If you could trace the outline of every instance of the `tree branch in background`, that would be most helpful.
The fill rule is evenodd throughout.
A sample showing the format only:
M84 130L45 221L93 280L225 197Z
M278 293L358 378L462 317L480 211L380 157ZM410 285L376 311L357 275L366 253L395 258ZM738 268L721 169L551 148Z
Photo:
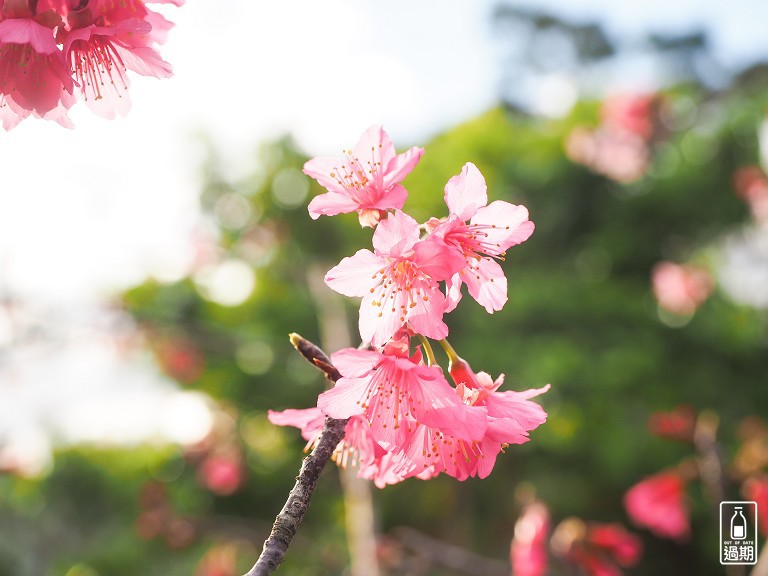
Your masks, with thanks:
M244 576L266 576L275 571L284 559L286 552L306 513L321 473L345 434L346 420L338 420L327 418L319 440L311 454L304 459L298 476L285 504L276 518L270 535L265 542L262 552L256 563ZM334 382L341 376L328 357L320 348L297 334L291 334L290 338L293 345L306 359L325 373L327 378Z

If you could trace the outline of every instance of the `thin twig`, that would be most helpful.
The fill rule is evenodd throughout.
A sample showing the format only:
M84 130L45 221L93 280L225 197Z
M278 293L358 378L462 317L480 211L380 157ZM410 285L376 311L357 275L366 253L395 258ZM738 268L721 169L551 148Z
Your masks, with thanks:
M482 556L458 546L433 538L414 529L405 527L395 528L393 533L403 546L429 559L430 564L441 566L467 575L484 576L509 576L509 566L507 562Z
M322 470L331 458L338 444L344 439L346 420L338 420L327 418L319 440L311 454L304 459L298 476L285 504L276 518L270 535L265 542L261 555L254 566L243 576L267 576L276 570L285 558L285 554L305 515ZM291 334L290 338L292 343L305 358L324 372L328 378L335 382L341 376L320 348L296 334Z

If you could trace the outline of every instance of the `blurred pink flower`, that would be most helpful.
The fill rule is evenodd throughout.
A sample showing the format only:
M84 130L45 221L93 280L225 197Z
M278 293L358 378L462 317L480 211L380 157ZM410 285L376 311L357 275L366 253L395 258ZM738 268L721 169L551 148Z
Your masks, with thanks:
M656 535L660 537L681 541L686 541L690 537L689 512L685 492L685 484L680 474L674 471L664 471L647 478L630 488L625 495L624 504L628 514L635 524L647 528Z
M547 542L550 529L550 522L548 509L543 503L534 501L523 509L514 527L514 535L511 543L510 556L512 568L512 576L545 576L548 564Z
M634 566L640 559L643 550L641 540L618 523L606 524L588 523L586 542L600 551L608 555L621 566L628 567Z
M757 503L759 531L764 535L768 533L768 475L763 474L746 480L742 487L742 493L746 499Z
M601 125L616 131L623 131L634 134L645 140L649 140L653 134L654 127L653 116L653 108L657 101L657 96L653 94L618 94L607 97L603 102L601 109Z
M617 523L609 524L587 523L578 518L567 518L558 525L552 536L552 550L565 561L578 569L580 574L587 576L620 576L624 573L619 567L632 567L638 562L642 553L642 544L639 538Z
M213 493L224 496L234 493L241 485L244 478L243 467L238 457L228 454L211 454L199 465L198 472L198 477L200 482Z
M594 171L621 183L630 183L639 179L644 175L650 162L650 146L654 131L654 107L657 101L657 96L652 94L625 94L608 97L603 101L601 109L601 122L597 130L590 130L584 127L576 127L567 138L565 147L568 157L575 162L585 165Z
M681 405L668 412L659 411L651 414L648 421L648 427L650 432L655 435L662 438L687 442L692 442L696 418L696 412L691 406L685 405Z
M768 179L762 170L757 166L746 166L738 169L734 175L734 185L739 196L749 205L753 218L760 223L768 223Z
M465 283L471 296L490 313L501 310L507 300L507 280L500 266L493 258L504 259L507 249L528 239L534 231L534 223L529 220L528 210L524 207L503 201L495 201L488 205L487 188L484 177L473 163L466 163L460 174L451 178L445 186L445 199L450 215L444 222L433 218L427 225L432 234L460 251L465 260L463 267L452 277L447 289L448 305L447 311L454 309L461 298L461 285Z
M413 330L430 338L441 339L447 336L448 328L442 319L446 307L445 299L437 283L451 277L465 263L462 254L435 237L419 240L419 224L404 212L396 211L379 224L373 236L374 252L363 248L353 256L345 258L327 273L325 281L330 288L345 295L363 297L360 308L359 327L362 340L382 347L392 335L407 322Z
M630 132L601 129L591 131L583 127L576 127L567 138L565 146L567 156L573 161L586 166L592 170L620 183L630 183L639 179L645 174L650 160L648 147L644 140L635 134Z
M310 160L304 165L304 173L318 181L328 192L315 197L308 206L310 216L315 220L321 215L333 216L342 213L358 212L361 226L375 227L387 210L402 208L407 196L407 191L400 183L414 168L423 153L423 148L414 147L402 154L398 155L387 133L379 126L372 126L363 135L354 149L346 151L343 158L318 157Z
M714 282L709 272L701 267L690 265L681 265L665 261L657 264L652 271L652 283L653 291L660 306L669 312L684 316L692 315L701 304L708 298L714 287Z

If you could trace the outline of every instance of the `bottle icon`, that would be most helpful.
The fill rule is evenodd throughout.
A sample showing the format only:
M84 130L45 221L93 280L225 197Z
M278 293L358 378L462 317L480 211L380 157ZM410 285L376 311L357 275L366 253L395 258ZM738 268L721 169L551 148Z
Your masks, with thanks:
M731 538L735 540L747 539L747 523L742 511L742 507L734 507L734 514L731 519L731 531L730 529Z

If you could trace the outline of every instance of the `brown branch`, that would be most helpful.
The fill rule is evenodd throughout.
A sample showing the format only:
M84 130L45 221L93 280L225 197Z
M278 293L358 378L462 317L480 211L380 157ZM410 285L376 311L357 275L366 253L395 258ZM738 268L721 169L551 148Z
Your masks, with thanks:
M320 475L327 463L331 458L338 444L344 439L346 420L338 420L327 418L319 440L311 454L304 459L298 476L285 504L276 518L270 535L265 542L261 555L254 566L243 576L267 576L276 570L285 558L285 554L307 511ZM307 340L296 334L291 334L290 338L292 343L305 358L325 373L328 378L334 382L341 376L321 349Z

